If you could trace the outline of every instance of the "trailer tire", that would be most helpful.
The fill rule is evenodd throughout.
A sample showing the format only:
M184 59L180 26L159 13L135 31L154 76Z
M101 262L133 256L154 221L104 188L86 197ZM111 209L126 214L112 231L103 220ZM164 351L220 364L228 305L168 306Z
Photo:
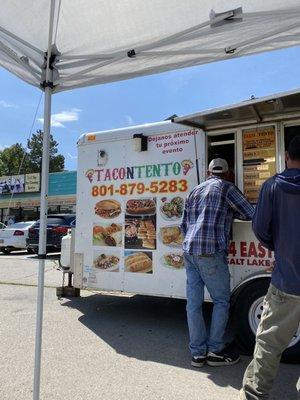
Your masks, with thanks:
M234 319L237 333L236 336L237 340L240 345L247 353L252 354L255 344L255 334L261 315L263 308L263 299L267 292L270 283L269 279L260 279L246 286L239 294L234 307ZM297 334L293 340L294 344L287 348L283 353L281 361L287 363L299 363L300 357L300 324Z
M2 248L1 250L3 254L8 255L10 254L12 250L8 248Z

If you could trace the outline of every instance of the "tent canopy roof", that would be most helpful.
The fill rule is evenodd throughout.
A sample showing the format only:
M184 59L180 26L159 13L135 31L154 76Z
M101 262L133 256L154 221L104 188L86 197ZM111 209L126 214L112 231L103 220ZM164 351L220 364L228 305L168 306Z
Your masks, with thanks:
M50 80L57 91L121 80L139 76L251 54L300 44L300 6L298 0L200 0L142 0L116 0L112 1L100 0L2 0L0 19L0 65L29 83L39 87L45 80L45 58L50 38L53 74Z

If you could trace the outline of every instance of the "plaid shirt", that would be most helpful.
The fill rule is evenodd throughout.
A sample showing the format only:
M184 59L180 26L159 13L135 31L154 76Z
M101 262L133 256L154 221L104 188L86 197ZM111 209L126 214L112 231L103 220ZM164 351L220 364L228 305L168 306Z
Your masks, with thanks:
M254 212L254 208L247 200L238 188L231 183L216 176L212 176L207 180L196 187L193 190L187 198L181 224L181 228L185 238L183 244L183 250L187 253L197 255L213 254L223 250L228 251L229 239L233 218L245 220L251 220Z

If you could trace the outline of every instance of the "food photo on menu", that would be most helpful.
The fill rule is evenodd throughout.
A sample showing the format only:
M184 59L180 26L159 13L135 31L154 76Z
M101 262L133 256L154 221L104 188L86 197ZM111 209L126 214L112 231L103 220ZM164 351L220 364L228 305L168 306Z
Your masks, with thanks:
M118 272L119 270L120 258L119 254L109 253L105 252L101 252L97 251L99 252L94 252L93 264L94 268L102 271L111 272Z
M169 268L174 269L183 269L184 267L184 262L183 253L173 252L172 253L168 253L163 255L162 261L163 265Z
M118 217L121 213L122 212L121 205L118 201L112 199L108 199L106 200L102 200L96 203L95 208L94 206L95 214L105 219L112 219Z
M131 199L127 201L126 206L126 214L129 215L152 215L156 214L156 200L153 198L144 198L140 199Z
M125 249L143 249L156 250L156 204L155 199L133 199L127 201L126 205L125 226Z
M161 242L165 245L172 247L181 247L183 242L183 235L179 225L174 225L170 226L162 227L160 229L160 234L159 234Z
M181 219L183 212L184 204L184 200L182 197L176 196L174 197L164 197L159 201L161 201L160 212L164 220L173 221L180 219Z
M93 245L96 246L102 246L121 247L122 245L122 232L123 228L121 224L112 223L110 224L94 224L93 227Z
M152 252L142 251L125 251L125 256L124 260L125 268L125 272L140 273L153 273L153 271Z

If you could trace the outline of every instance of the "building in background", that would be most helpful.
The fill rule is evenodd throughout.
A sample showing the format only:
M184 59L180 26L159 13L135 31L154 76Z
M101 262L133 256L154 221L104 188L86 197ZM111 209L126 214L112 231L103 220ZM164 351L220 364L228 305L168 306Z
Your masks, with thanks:
M0 221L6 223L10 220L17 222L27 220L35 220L39 218L40 204L40 174L27 174L25 175L6 177L0 177ZM48 213L74 213L76 205L76 183L77 175L76 171L69 171L65 172L49 173L49 186Z

